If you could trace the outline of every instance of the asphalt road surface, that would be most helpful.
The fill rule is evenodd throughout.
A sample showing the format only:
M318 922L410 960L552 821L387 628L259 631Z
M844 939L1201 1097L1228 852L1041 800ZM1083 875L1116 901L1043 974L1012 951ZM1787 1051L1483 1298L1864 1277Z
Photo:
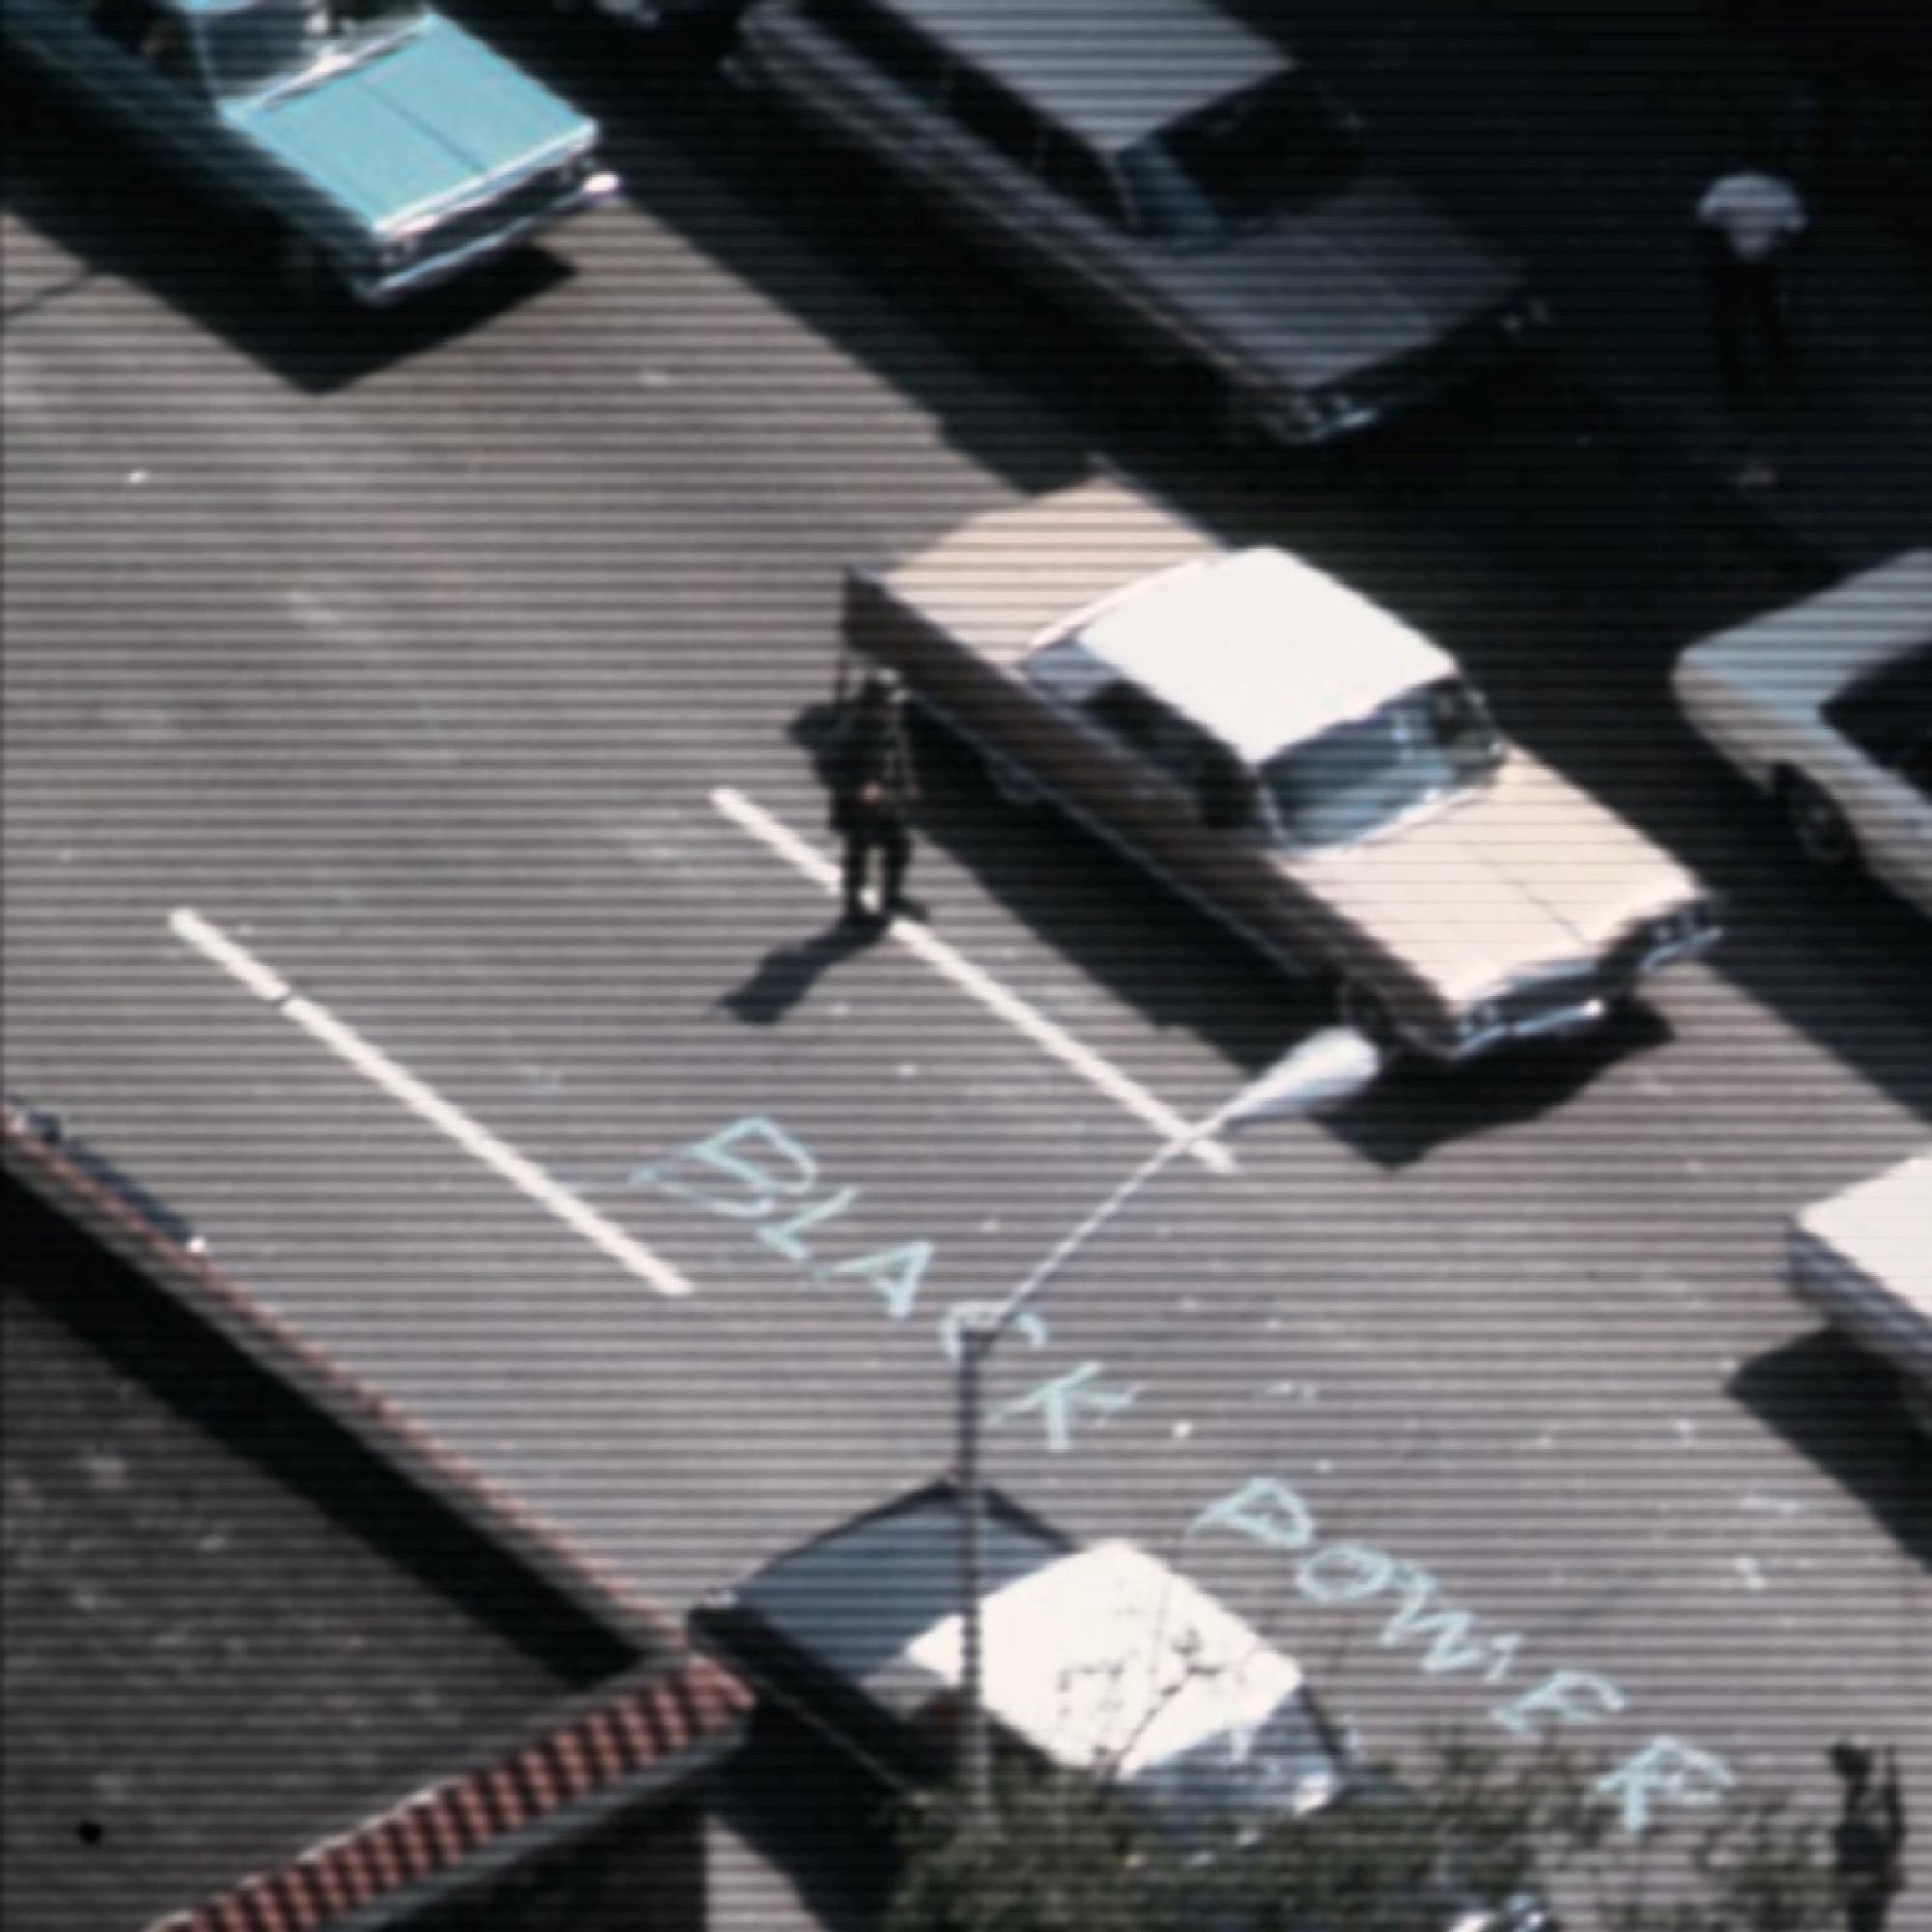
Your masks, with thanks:
M918 890L932 936L838 940L806 742L832 687L838 566L919 545L965 514L1074 476L1101 450L1227 533L1302 549L1430 631L1477 672L1507 729L1650 831L1723 893L1731 938L1597 1041L1442 1074L1404 1070L1343 1118L1242 1138L1233 1171L1181 1161L1084 1254L995 1367L996 1479L1075 1533L1127 1532L1166 1551L1293 1649L1379 1747L1456 1724L1509 1744L1566 1719L1662 1816L1719 1774L1825 1800L1824 1746L1849 1728L1896 1743L1915 1787L1932 1793L1932 1477L1881 1375L1815 1329L1780 1285L1782 1218L1923 1143L1932 1114L1932 933L1872 891L1824 889L1670 713L1662 670L1691 637L1809 586L1809 567L1567 378L1560 355L1500 390L1336 460L1236 462L1196 429L1185 390L1127 369L787 129L750 131L715 85L526 23L505 33L606 119L630 199L500 271L381 321L292 317L230 233L186 223L173 187L99 159L87 130L43 118L11 156L7 230L5 980L10 1087L51 1103L207 1233L225 1266L648 1595L678 1605L820 1525L927 1475L952 1452L946 1310L1003 1291L1154 1146L1159 1121L1198 1119L1328 1012L1069 827L1004 806L963 754L929 739ZM760 1927L822 1910L798 1834L723 1858L718 1923ZM213 956L224 938L293 992L265 1005Z

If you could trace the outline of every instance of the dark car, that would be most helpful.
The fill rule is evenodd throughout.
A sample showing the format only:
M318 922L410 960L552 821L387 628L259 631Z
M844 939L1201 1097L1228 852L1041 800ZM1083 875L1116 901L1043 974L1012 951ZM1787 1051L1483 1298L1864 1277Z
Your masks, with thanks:
M1153 360L1205 366L1228 421L1293 444L1319 443L1359 430L1504 360L1538 316L1518 271L1372 164L1356 124L1292 55L1197 0L756 0L742 19L734 72L896 170L915 194L1077 305L1117 326Z
M1155 1827L1194 1843L1236 1842L1245 1827L1293 1817L1314 1828L1331 1808L1408 1803L1403 1788L1369 1769L1317 1697L1297 1663L1152 1554L1121 1540L1081 1547L995 1491L987 1493L981 1614L983 1703L1003 1751L1062 1772L1100 1777ZM955 1487L942 1480L848 1522L770 1562L693 1612L694 1638L893 1791L944 1782L954 1765L960 1720L960 1500ZM1416 1922L1435 1932L1553 1932L1542 1903L1525 1893L1497 1906L1445 1882L1415 1901Z

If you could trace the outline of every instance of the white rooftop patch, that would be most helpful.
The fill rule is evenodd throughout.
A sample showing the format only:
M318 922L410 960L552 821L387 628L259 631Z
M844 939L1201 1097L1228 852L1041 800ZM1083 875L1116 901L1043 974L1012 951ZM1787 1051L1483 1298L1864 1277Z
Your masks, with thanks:
M1218 1736L1254 1731L1302 1685L1301 1671L1240 1619L1135 1545L1115 1541L1081 1550L1006 1586L986 1599L982 1610L984 1702L994 1719L1066 1770L1095 1770L1128 1778ZM905 1660L952 1686L961 1679L960 1620L955 1615L929 1629L909 1647Z
M1277 548L1255 548L1180 566L1107 601L1074 627L1089 651L1198 724L1251 763L1371 711L1419 685L1458 674L1453 659L1399 619L1319 569Z

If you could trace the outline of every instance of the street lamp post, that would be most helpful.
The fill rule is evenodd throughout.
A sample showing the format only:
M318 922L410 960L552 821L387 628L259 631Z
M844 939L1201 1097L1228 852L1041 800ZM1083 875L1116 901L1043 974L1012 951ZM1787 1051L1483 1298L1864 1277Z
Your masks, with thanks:
M956 1365L957 1447L955 1475L961 1509L961 1720L959 1773L968 1819L983 1824L992 1812L991 1737L984 1703L982 1604L984 1574L985 1493L981 1463L982 1394L985 1365L998 1340L1083 1246L1167 1167L1208 1138L1267 1119L1315 1114L1355 1095L1378 1074L1382 1063L1375 1045L1353 1030L1333 1027L1313 1037L1202 1120L1165 1142L1048 1254L1004 1299L972 1313L958 1328Z

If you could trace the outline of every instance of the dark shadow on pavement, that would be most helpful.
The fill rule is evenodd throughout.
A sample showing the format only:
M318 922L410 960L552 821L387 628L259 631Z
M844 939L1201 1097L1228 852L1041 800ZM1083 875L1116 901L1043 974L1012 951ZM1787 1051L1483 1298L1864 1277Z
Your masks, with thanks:
M1176 896L1109 845L1049 808L1022 809L1001 799L972 753L922 721L915 739L923 788L919 834L974 875L1012 917L1161 1031L1184 1029L1209 1045L1245 1078L1260 1074L1292 1045L1334 1017L1334 992L1325 976L1294 980L1212 919ZM1557 1110L1612 1064L1666 1044L1671 1035L1662 1016L1639 1001L1619 1009L1601 1030L1577 1039L1506 1050L1485 1059L1479 1071L1401 1061L1361 1097L1322 1123L1369 1158L1390 1169L1410 1164L1437 1145Z
M835 1758L822 1739L768 1705L758 1708L745 1745L719 1774L713 1806L716 1815L775 1869L785 1874L825 1932L873 1932L897 1879L899 1865L892 1798Z
M1206 1041L1242 1074L1259 1074L1293 1042L1329 1018L1334 1002L1323 980L1293 979L1214 920L1181 899L1106 842L1047 806L1018 806L1002 799L975 753L915 713L914 741L922 790L917 835L980 879L990 896L1055 952L1142 1013L1156 1030L1183 1029Z
M1910 1555L1932 1570L1932 1440L1913 1425L1902 1403L1893 1370L1829 1328L1822 1328L1752 1360L1732 1378L1728 1390L1740 1403L1856 1496Z
M10 324L59 310L63 301L101 275L136 283L306 394L327 394L434 350L540 294L570 271L538 242L389 309L369 311L344 296L308 304L277 284L272 235L212 201L169 170L151 168L140 155L83 113L67 114L56 91L27 76L11 76L0 99L10 118L3 197L5 208L83 267L46 290L9 288L6 318Z
M1378 1166L1392 1170L1411 1165L1438 1146L1558 1112L1611 1065L1668 1045L1673 1034L1662 1016L1639 1000L1617 1009L1600 1029L1573 1039L1523 1043L1492 1052L1476 1067L1439 1065L1411 1058L1400 1060L1354 1102L1322 1121L1330 1132Z
M717 1003L746 1024L772 1025L780 1021L806 997L820 977L834 966L876 945L889 929L884 923L848 923L840 919L803 944L781 946L767 952L746 980Z

